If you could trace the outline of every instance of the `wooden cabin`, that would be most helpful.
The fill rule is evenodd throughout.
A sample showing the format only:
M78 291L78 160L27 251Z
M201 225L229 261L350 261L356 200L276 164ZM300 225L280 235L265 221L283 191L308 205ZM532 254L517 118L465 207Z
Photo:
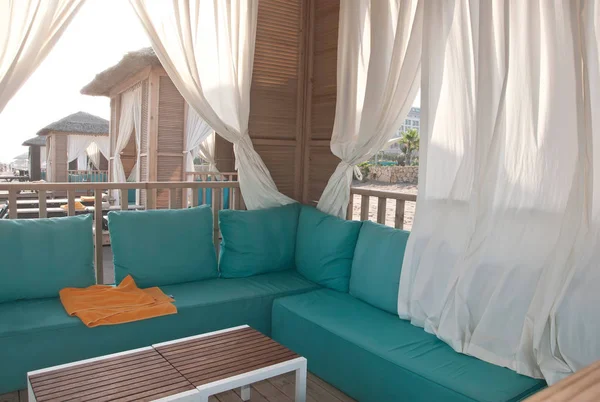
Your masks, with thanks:
M46 170L46 137L42 136L36 136L25 141L22 145L29 148L29 168L28 168L30 180L33 181L45 180L45 175L41 174Z
M80 167L77 166L77 160L68 161L68 140L69 136L89 136L93 138L98 138L98 143L101 137L108 137L109 122L103 118L83 112L77 112L52 123L38 131L37 135L44 138L46 142L46 152L47 176L46 180L50 182L69 182L69 172L76 174ZM95 168L100 171L108 169L108 160L100 154L100 159L99 166Z
M339 161L330 151L330 141L334 120L336 96L336 67L339 0L291 0L287 1L261 0L259 5L249 124L249 132L255 147L269 169L278 189L283 193L304 203L313 203L318 199ZM82 94L109 97L111 101L110 143L112 158L118 129L121 97L123 93L137 86L142 85L142 130L140 151L141 173L140 181L178 181L186 179L184 150L186 103L168 76L151 48L127 53L118 64L100 73L81 90ZM217 136L215 150L217 166L220 171L231 171L235 168L232 144ZM134 166L137 156L133 135L121 157L127 175ZM159 207L168 202L167 193L159 194L156 202Z

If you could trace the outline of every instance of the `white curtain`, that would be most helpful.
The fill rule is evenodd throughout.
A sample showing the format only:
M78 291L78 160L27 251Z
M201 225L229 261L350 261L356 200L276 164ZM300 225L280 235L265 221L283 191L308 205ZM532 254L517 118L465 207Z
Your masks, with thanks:
M132 133L135 131L136 134L135 139L136 147L139 151L139 145L141 136L141 121L142 91L141 86L139 86L122 94L121 99L121 110L118 131L113 159L113 170L112 174L113 182L121 183L126 182L126 177L121 158L121 154L129 142ZM136 175L134 176L139 182L139 168L136 167ZM139 167L139 162L135 164ZM139 152L137 153L139 160Z
M219 172L216 165L215 146L216 138L214 132L206 138L206 140L201 143L198 148L198 153L200 157L208 162L208 172Z
M101 154L99 149L95 142L92 142L86 150L86 153L91 163L96 170L98 170L100 165L100 160L101 160L100 156Z
M87 166L87 150L90 145L94 142L94 136L88 135L68 135L67 142L67 158L68 162L73 162L71 161L77 160L77 170L86 170Z
M189 107L187 112L186 133L186 149L184 152L186 155L186 172L194 172L194 152L205 142L211 137L214 137L214 131L198 114L193 108ZM193 181L193 177L191 175L188 180ZM214 157L212 162L214 166ZM214 140L213 142L213 149L214 147Z
M417 0L355 0L340 2L337 69L337 90L336 113L331 142L331 151L342 160L329 180L317 207L327 213L341 217L345 216L350 194L353 172L360 177L357 164L368 159L381 149L400 127L411 106L419 88L423 4Z
M9 101L37 68L54 46L82 4L84 0L22 0L14 1L6 0L0 2L0 114Z
M590 131L585 125L584 115L593 109L584 106L580 42L580 2L447 0L443 2L425 2L421 100L422 104L418 208L405 256L401 277L398 307L399 315L435 334L456 350L534 377L540 377L551 364L566 372L577 366L561 364L565 358L556 346L561 340L560 329L551 328L548 322L561 286L571 274L573 264L580 259L589 204L587 187L592 177L588 164L592 155ZM578 334L573 326L563 327L562 342L577 349L600 335L584 325ZM585 312L598 317L591 304L574 315ZM600 261L597 255L591 261L596 269Z
M52 138L48 137L46 137L46 179L44 179L48 182L53 182L52 170L53 164L54 164L52 155L53 149Z
M95 168L99 171L100 167L101 155L105 157L108 160L110 156L110 144L108 136L97 136L87 149L86 152L92 163Z
M278 192L267 168L255 150L248 133L248 125L250 101L250 89L252 74L257 20L258 0L189 1L179 0L170 1L142 0L130 0L149 36L156 53L167 73L191 107L222 137L233 143L241 190L248 209L265 208L290 203L294 201Z

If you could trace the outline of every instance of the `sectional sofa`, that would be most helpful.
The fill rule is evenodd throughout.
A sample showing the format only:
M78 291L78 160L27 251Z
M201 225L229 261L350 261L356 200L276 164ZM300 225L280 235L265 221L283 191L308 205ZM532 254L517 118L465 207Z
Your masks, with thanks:
M120 325L87 328L76 318L67 316L57 296L60 289L69 286L83 287L94 283L91 216L21 221L0 221L0 394L24 388L26 371L138 347L177 338L243 324L248 324L306 357L311 371L359 401L518 401L544 387L545 383L458 353L432 335L398 318L396 310L399 277L408 233L369 222L345 221L322 213L311 207L293 204L282 207L255 211L221 211L219 217L223 240L218 264L212 240L212 214L208 206L181 210L109 213L109 223L117 282L130 273L141 287L156 286L175 298L178 314Z

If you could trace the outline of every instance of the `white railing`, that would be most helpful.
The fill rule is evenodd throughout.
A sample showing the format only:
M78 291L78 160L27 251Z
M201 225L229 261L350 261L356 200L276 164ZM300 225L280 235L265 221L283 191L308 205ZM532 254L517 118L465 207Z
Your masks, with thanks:
M37 192L37 209L39 218L48 218L47 204L53 200L48 198L49 193L66 193L66 211L65 215L72 216L78 213L92 213L94 217L95 249L95 262L97 283L103 283L104 274L103 259L103 213L112 210L130 210L128 193L129 189L145 190L146 196L145 209L156 209L157 190L168 190L169 196L169 209L182 208L182 201L178 197L182 189L192 189L191 206L197 206L205 201L206 189L211 189L212 195L212 209L214 225L213 230L213 238L218 253L220 234L219 230L218 215L219 210L223 208L223 191L228 187L230 193L229 209L245 209L238 181L213 181L191 182L152 182L130 183L91 183L0 183L0 192L8 192L8 219L16 219L19 215L18 194L22 191L32 191ZM86 207L85 211L76 211L76 194L83 191L92 192L94 199L92 207ZM95 208L99 205L102 206L103 198L103 192L115 190L120 192L120 206L112 206L108 208ZM184 200L183 204L188 204Z
M207 171L205 172L186 172L186 176L188 180L212 181L217 180L224 181L238 181L238 172L213 172Z
M68 170L68 181L71 182L108 182L108 170Z
M370 205L371 196L377 199L376 217L376 221L381 224L386 224L386 218L388 207L388 200L395 200L394 219L394 227L398 229L405 229L404 223L405 217L406 202L416 202L417 195L413 194L385 191L352 187L351 194L347 212L347 219L350 220L354 219L354 195L360 195L360 214L359 219L362 221L369 219Z

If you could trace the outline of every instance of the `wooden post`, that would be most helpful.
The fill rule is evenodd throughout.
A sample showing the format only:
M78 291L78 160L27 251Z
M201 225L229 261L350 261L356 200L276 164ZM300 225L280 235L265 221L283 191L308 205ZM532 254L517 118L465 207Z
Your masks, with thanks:
M386 221L386 215L387 199L382 197L381 197L379 198L378 199L377 220L378 223L385 225Z
M354 195L351 191L349 198L348 206L347 208L346 219L349 220L353 220L353 205Z
M148 188L146 191L146 199L147 203L146 208L147 210L151 210L156 208L156 189L152 188Z
M74 216L75 214L75 190L67 190L67 202L68 216Z
M128 198L129 190L127 189L120 189L119 192L120 192L121 206L121 210L123 210L127 211L128 209L129 200Z
M220 248L219 239L219 224L218 217L219 207L221 204L221 188L212 188L212 201L213 223L213 227L214 231L213 235L213 239L217 255L219 255L219 246Z
M405 205L405 201L403 200L398 200L400 199L396 200L395 222L395 228L400 229L404 229L404 221Z
M191 189L192 193L192 207L197 207L199 203L198 189L197 188L193 188Z
M177 200L177 189L173 188L169 188L169 209L178 209Z
M369 209L370 197L366 195L362 195L361 198L361 202L360 221L364 221L368 220L369 216Z
M13 189L9 189L9 218L12 219L18 219L17 191Z
M39 214L39 218L46 218L47 216L47 198L46 190L39 190L38 193L38 198Z
M96 280L97 284L103 284L104 279L103 258L103 235L102 222L103 218L102 211L102 190L97 188L94 192L95 199L94 206L94 217L95 237L94 241L95 247L95 258Z
M238 186L234 188L232 188L232 191L233 199L230 207L235 210L240 210L241 208L241 192Z

